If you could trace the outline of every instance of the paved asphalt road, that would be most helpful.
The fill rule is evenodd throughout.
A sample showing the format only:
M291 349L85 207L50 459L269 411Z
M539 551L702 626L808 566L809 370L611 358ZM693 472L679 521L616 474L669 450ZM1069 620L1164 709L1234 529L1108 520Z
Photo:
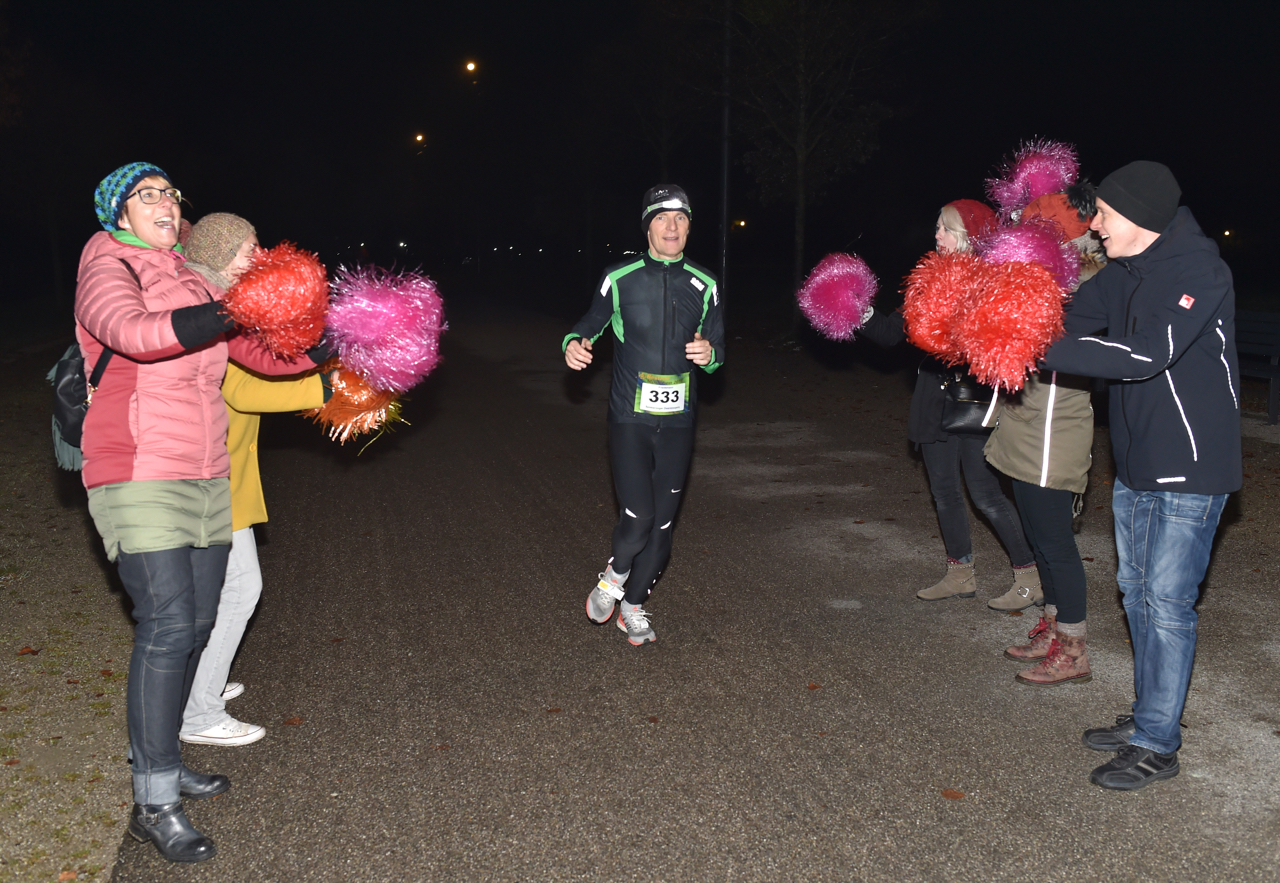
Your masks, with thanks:
M561 324L533 318L517 323L454 320L443 366L405 408L412 425L359 450L328 443L295 418L269 419L261 455L271 519L261 547L266 593L232 676L248 685L232 713L269 728L268 738L247 748L186 747L188 764L233 778L229 795L187 807L194 822L217 841L218 857L198 867L167 866L151 848L124 838L113 880L305 881L566 880L958 881L1277 880L1280 701L1274 530L1279 505L1266 482L1280 470L1280 447L1246 439L1254 480L1231 505L1201 607L1201 648L1187 712L1182 776L1132 795L1105 792L1087 783L1088 770L1109 758L1081 747L1081 730L1110 722L1130 701L1132 663L1114 580L1105 430L1101 432L1079 545L1090 577L1092 683L1049 689L1020 686L1001 652L1036 622L989 611L984 602L1009 587L1008 562L988 529L975 521L980 597L927 604L912 595L941 576L944 557L922 466L905 441L909 373L857 363L820 364L807 354L734 343L724 372L707 385L694 465L670 566L650 602L658 643L633 649L613 625L593 626L583 603L606 559L614 506L604 448L607 369L572 376L558 355Z

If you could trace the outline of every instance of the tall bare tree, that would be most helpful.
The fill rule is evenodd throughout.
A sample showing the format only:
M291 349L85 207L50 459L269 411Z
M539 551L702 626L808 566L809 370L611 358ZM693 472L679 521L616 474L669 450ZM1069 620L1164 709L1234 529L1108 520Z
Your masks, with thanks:
M915 17L918 7L907 2L850 2L846 0L735 0L735 98L742 107L738 127L753 145L744 160L764 199L788 202L794 207L794 283L800 285L805 266L805 224L807 208L823 197L826 187L866 160L876 148L878 125L890 115L887 107L876 101L873 73L887 43Z

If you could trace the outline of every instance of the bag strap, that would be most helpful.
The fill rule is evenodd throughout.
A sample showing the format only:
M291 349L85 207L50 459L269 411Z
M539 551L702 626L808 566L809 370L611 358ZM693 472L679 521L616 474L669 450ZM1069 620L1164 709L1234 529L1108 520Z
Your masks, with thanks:
M114 352L111 348L104 346L103 352L95 366L87 384L92 388L96 389ZM142 285L140 278L135 269L126 261L122 258L118 258L141 289Z

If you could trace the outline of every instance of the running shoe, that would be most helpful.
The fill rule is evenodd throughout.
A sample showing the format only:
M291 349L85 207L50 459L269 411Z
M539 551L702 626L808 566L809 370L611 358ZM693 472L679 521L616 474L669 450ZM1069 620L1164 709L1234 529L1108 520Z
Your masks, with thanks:
M599 575L598 585L589 593L586 604L586 611L589 618L597 624L605 624L613 614L616 603L622 599L624 594L622 587L608 578L613 573L609 570Z
M630 605L623 601L617 621L618 627L627 634L629 642L636 647L656 640L656 634L649 622L649 614L644 610L642 605Z

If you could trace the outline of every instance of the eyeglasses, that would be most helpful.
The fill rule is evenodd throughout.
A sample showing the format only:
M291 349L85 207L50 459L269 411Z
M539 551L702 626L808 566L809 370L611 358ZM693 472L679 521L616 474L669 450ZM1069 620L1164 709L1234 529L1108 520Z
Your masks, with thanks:
M143 205L155 205L161 201L162 196L166 197L175 204L180 202L182 198L181 191L175 188L162 189L150 187L145 187L137 190L125 198L127 199L137 196Z

